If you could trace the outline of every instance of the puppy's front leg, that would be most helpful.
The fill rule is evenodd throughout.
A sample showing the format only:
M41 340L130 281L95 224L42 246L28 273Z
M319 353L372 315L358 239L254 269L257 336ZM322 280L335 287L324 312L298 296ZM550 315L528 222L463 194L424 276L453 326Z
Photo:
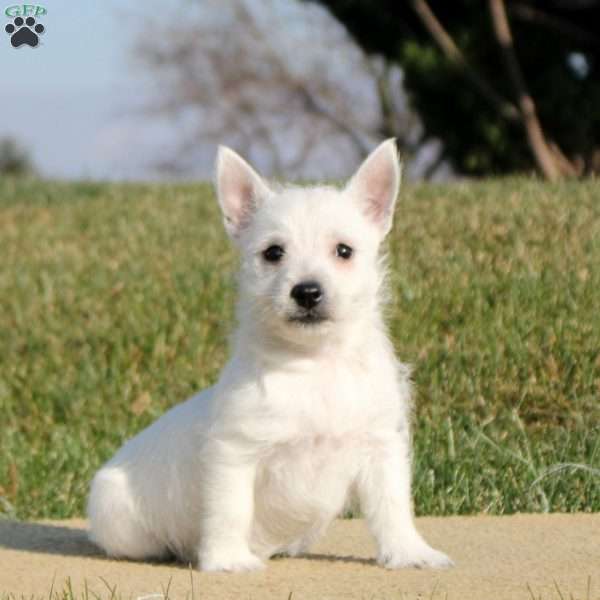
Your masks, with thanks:
M199 556L199 568L204 571L244 571L260 569L264 566L260 558L250 551L249 541L254 513L254 483L257 465L244 458L236 461L229 451L226 455L219 453L212 454L205 467L202 479L203 491Z
M444 554L430 547L417 531L413 521L411 497L411 471L408 435L403 432L399 432L383 439L379 438L362 464L357 483L357 487L362 511L378 544L378 563L388 568L417 567L447 567L452 565L452 561Z

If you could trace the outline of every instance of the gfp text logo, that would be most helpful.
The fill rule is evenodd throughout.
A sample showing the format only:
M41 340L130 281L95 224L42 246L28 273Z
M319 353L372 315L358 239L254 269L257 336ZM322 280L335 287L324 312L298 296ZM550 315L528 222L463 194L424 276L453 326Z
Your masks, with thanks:
M10 6L5 9L5 15L8 17L29 17L27 16L39 17L48 13L45 7L38 5L22 4L24 5L14 5Z

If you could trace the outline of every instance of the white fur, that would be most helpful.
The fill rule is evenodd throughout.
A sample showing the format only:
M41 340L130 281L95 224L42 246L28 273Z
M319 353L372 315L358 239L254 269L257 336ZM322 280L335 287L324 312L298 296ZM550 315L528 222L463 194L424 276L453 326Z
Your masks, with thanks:
M397 362L382 319L380 298L384 275L378 247L390 226L401 173L393 140L386 141L375 150L343 190L330 187L269 187L242 158L227 148L220 148L217 164L217 191L227 230L242 252L237 328L231 356L215 386L178 405L123 446L94 477L88 505L92 539L110 555L138 559L159 558L173 553L207 571L260 569L263 560L277 553L297 554L306 550L339 514L350 497L356 495L378 545L378 563L390 568L409 566L449 566L449 558L428 546L415 528L412 517L409 420L410 388L408 368ZM289 320L301 311L289 294L294 285L308 279L320 282L325 294L318 308L325 321L310 324ZM281 262L267 263L262 252L275 243L286 249ZM336 255L336 246L341 242L355 249L349 261Z

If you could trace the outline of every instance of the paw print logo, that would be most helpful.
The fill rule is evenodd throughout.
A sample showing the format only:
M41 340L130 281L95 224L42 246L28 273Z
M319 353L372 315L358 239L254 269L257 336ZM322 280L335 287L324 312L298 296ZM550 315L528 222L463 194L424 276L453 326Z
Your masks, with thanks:
M38 34L41 34L46 30L42 24L37 24L34 18L30 16L25 20L21 17L17 17L14 19L12 24L7 24L5 28L6 33L11 35L11 43L13 47L17 48L24 44L35 48L39 42Z

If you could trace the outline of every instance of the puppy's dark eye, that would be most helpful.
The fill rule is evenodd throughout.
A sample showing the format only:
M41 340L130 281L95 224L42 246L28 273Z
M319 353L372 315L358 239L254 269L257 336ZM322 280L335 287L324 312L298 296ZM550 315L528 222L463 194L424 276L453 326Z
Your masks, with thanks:
M336 247L336 255L341 258L345 260L350 259L353 253L353 249L349 246L340 242Z
M284 248L278 245L270 245L267 249L263 251L263 258L268 262L276 263L280 261L285 253Z

